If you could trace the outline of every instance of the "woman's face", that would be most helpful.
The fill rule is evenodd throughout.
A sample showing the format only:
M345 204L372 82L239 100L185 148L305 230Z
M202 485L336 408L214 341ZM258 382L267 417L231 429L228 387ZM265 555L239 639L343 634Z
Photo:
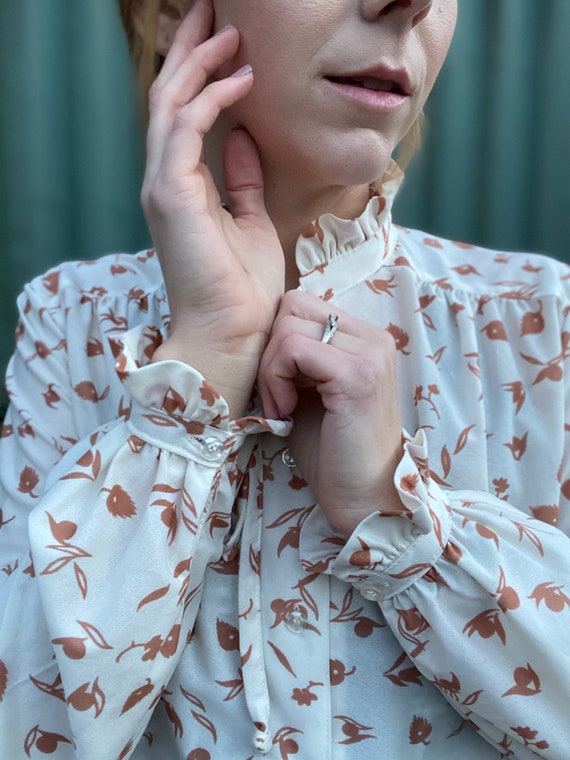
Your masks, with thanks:
M265 163L279 175L287 172L308 182L355 185L372 181L382 176L394 149L420 114L449 48L456 21L457 0L229 0L213 0L218 28L232 22L240 31L242 42L236 58L220 72L227 75L247 62L254 67L254 86L247 98L232 108L233 115L254 137Z

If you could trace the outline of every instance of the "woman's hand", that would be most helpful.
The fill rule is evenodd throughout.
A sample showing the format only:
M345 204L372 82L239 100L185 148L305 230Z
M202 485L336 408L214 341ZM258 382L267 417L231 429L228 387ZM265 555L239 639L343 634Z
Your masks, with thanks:
M402 508L393 483L394 472L402 453L402 434L396 379L395 347L391 336L385 331L337 310L313 295L292 291L284 296L259 368L258 383L266 417L293 415L294 427L290 439L290 451L331 524L348 536L363 518L379 509ZM331 311L339 314L338 328L329 344L321 343L324 327Z
M220 67L234 57L239 46L239 32L231 26L210 37L213 20L212 0L197 0L179 28L162 69L150 92L150 120L147 142L147 163L141 202L161 263L171 310L172 334L156 353L153 360L179 359L193 365L227 398L232 416L240 415L250 395L258 365L284 286L284 258L277 234L265 210L262 174L257 149L251 137L242 129L232 132L225 147L224 164L229 211L223 207L211 173L204 162L203 139L223 110L247 95L254 81L250 70L214 82L211 78Z

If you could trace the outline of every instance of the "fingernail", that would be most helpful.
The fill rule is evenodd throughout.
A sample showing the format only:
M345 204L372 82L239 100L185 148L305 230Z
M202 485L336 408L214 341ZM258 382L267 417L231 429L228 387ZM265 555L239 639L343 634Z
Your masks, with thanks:
M218 36L230 29L234 29L235 27L231 24L227 24L217 31L214 35L214 36Z
M239 69L230 76L232 77L236 77L245 76L252 73L253 71L252 67L248 64Z

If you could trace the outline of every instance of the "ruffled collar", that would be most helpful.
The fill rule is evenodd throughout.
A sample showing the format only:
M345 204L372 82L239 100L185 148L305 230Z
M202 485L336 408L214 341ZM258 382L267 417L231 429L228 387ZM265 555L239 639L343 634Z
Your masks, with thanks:
M371 197L361 215L353 219L343 219L331 214L324 214L307 226L297 242L296 251L296 262L300 277L299 288L322 296L331 297L364 279L384 264L394 251L398 235L392 223L391 212L394 199L403 179L403 174L393 162L379 188L372 187Z

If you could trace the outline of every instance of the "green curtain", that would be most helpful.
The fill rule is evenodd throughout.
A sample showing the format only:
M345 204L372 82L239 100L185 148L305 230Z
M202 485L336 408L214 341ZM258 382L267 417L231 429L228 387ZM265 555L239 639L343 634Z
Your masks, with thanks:
M149 243L138 200L142 171L142 143L139 112L115 0L1 0L0 7L0 247L3 271L0 280L0 372L11 351L16 295L27 280L64 259L91 258L116 250L138 250ZM567 178L570 162L570 0L459 0L459 24L451 52L429 104L423 152L410 171L395 210L396 221L446 236L503 249L539 250L570 261L570 183Z

